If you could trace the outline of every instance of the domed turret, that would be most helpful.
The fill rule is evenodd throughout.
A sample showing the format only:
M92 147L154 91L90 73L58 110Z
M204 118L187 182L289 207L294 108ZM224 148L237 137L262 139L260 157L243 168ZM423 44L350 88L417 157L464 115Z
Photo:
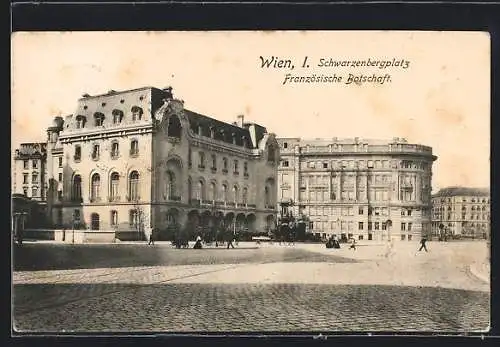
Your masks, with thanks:
M59 116L58 116L54 118L52 123L52 127L59 129L62 129L64 122L63 118Z

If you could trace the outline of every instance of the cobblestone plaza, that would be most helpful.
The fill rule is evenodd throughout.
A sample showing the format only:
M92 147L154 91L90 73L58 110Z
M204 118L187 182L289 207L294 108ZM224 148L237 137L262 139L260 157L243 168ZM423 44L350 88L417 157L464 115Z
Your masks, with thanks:
M166 242L151 246L140 244L73 245L37 242L25 244L14 251L13 294L13 318L15 330L19 332L212 332L230 331L239 332L257 331L262 332L316 331L324 333L346 331L445 332L486 331L489 325L490 305L486 242L428 243L429 252L416 252L419 244L412 242L397 244L391 249L385 244L360 243L354 252L345 246L338 250L327 249L321 244L272 245L241 243L234 249L208 248L200 250L171 248Z

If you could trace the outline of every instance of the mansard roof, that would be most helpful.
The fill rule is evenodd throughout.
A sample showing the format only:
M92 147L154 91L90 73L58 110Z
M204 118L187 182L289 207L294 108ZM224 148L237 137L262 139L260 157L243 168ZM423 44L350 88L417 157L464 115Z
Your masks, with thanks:
M433 197L443 197L464 196L489 196L491 191L487 188L482 188L460 187L456 187L450 187L444 188L438 191Z
M242 146L249 148L255 148L266 132L265 128L255 124L256 134L256 144L252 143L252 140L249 128L250 124L243 124L243 128L237 125L224 122L192 111L184 108L184 113L188 118L192 131L197 134L204 136L211 137L211 129L214 129L214 138L228 143L233 144L233 133L236 138L236 144ZM201 127L201 133L199 133L199 127Z
M15 150L15 155L16 159L21 159L38 158L42 157L46 155L46 143L22 143L19 148Z

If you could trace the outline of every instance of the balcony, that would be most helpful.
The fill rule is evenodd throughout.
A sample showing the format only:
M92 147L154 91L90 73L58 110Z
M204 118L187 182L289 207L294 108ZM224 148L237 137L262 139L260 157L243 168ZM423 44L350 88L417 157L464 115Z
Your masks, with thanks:
M136 195L131 196L127 195L126 198L127 201L131 202L135 202L140 201L140 196L136 196Z
M129 153L130 157L137 157L139 155L139 151L136 149L130 149Z
M111 153L111 159L115 160L119 158L119 153L117 152L113 153Z
M120 196L110 196L109 198L108 196L108 201L111 202L119 202L120 200Z
M265 204L265 209L274 209L272 210L276 209L276 206L271 204Z
M232 173L236 176L239 175L239 171L235 171Z
M199 199L191 199L190 198L189 203L192 206L199 207L201 204L201 200Z
M226 169L222 169L222 172L225 174L229 173L228 172L228 170Z
M77 155L74 155L73 158L75 162L80 162L81 160L81 156Z
M202 164L198 165L198 169L201 171L203 171L205 169L205 165L200 165Z
M92 197L89 199L90 203L97 203L101 202L101 197Z
M218 170L217 169L216 167L212 167L211 170L212 173L214 173Z
M249 173L248 172L244 172L244 178L248 178L249 177Z
M98 161L100 156L98 155L100 154L94 153L91 155L91 159L95 161Z
M168 196L166 200L171 201L181 201L181 197L179 196Z

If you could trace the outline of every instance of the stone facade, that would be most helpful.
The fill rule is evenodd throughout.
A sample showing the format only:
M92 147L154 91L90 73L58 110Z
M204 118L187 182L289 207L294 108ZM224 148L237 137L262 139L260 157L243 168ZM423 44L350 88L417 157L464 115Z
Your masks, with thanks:
M340 237L370 240L385 240L390 237L396 240L414 240L424 233L430 232L431 224L431 194L432 164L437 158L432 153L432 148L414 144L408 144L406 140L397 138L390 141L358 139L327 139L305 140L298 138L279 138L281 158L278 174L278 201L294 202L290 212L297 216L304 216L310 220L309 231L324 237L334 234Z
M37 201L45 201L47 187L46 183L47 169L46 165L47 163L46 143L23 143L14 153L12 175L12 194L20 194Z
M171 88L161 89L147 87L123 92L111 91L102 95L93 96L85 95L79 100L75 113L65 119L57 118L48 130L48 212L56 224L67 227L76 224L94 230L135 231L146 234L153 228L164 229L173 225L194 230L215 225L233 230L264 231L274 225L276 216L276 186L279 149L275 136L259 125L245 122L242 116L233 124L224 123L184 108L184 102L173 97Z
M449 187L439 190L432 198L433 205L432 212L432 234L438 236L443 230L448 231L448 234L484 238L488 237L490 230L490 190L486 188ZM444 225L442 229L439 228L440 224Z

